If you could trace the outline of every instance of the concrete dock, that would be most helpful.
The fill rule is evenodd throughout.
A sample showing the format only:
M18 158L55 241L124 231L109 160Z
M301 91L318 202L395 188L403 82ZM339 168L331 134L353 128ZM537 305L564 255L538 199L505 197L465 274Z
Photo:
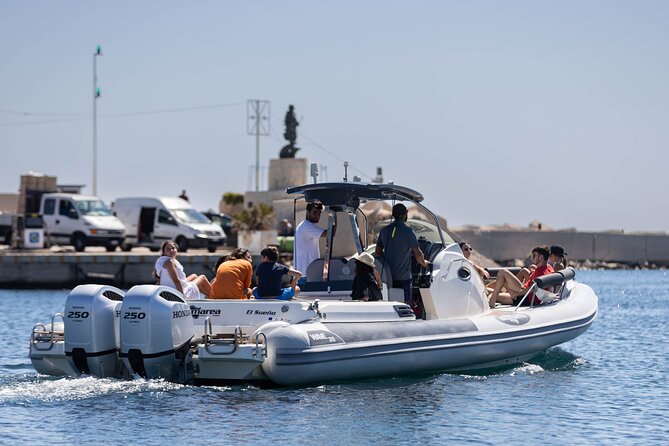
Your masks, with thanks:
M137 249L130 252L117 252L109 253L103 250L90 249L85 252L55 252L44 250L14 252L7 250L0 251L0 288L71 288L79 284L96 283L113 285L125 289L140 284L154 284L152 273L158 253ZM187 274L204 274L211 280L214 276L213 267L219 257L228 254L229 250L209 253L205 250L192 250L186 253L180 253L178 258Z

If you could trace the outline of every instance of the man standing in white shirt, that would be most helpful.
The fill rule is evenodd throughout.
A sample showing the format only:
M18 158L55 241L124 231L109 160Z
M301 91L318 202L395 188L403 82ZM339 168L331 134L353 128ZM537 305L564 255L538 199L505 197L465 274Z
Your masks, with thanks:
M306 211L306 219L299 224L295 232L294 245L294 269L301 272L306 278L307 269L310 263L320 257L319 242L320 238L327 236L327 230L318 225L323 208L323 204L317 200L307 204Z

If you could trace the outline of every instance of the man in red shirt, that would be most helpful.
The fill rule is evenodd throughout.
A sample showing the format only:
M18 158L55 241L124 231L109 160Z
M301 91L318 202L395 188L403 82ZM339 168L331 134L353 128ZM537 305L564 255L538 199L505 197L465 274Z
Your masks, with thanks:
M521 283L519 279L509 271L505 269L499 271L496 280L494 289L489 301L490 308L494 308L496 302L512 305L517 305L533 283L534 279L543 275L555 272L547 262L549 257L549 250L547 246L538 246L532 249L532 261L536 266L536 268L525 282ZM533 294L525 300L524 305L530 305L534 299L534 304L539 304L540 302ZM502 288L506 288L507 292L505 294L500 292Z

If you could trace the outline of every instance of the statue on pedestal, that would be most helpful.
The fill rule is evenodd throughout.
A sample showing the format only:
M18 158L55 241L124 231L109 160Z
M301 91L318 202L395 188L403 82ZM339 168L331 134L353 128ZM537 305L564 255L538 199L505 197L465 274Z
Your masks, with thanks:
M294 106L289 104L289 108L285 116L285 123L286 129L284 133L284 137L289 143L281 149L280 154L280 158L294 158L296 153L300 149L294 145L297 138L297 132L296 130L299 123L296 118L294 112Z

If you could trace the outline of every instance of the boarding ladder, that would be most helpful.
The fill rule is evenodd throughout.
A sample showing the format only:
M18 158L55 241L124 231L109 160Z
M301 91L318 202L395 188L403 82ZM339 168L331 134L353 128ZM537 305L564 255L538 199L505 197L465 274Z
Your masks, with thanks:
M239 325L222 328L233 328L232 332L222 331L214 334L211 320L208 316L205 320L203 341L205 350L210 354L215 355L233 355L241 345L247 345L254 344L252 352L253 357L267 357L266 340L266 336L262 333L258 333L252 341L249 331L255 327L243 327ZM226 346L230 348L218 349L214 349L213 346Z

